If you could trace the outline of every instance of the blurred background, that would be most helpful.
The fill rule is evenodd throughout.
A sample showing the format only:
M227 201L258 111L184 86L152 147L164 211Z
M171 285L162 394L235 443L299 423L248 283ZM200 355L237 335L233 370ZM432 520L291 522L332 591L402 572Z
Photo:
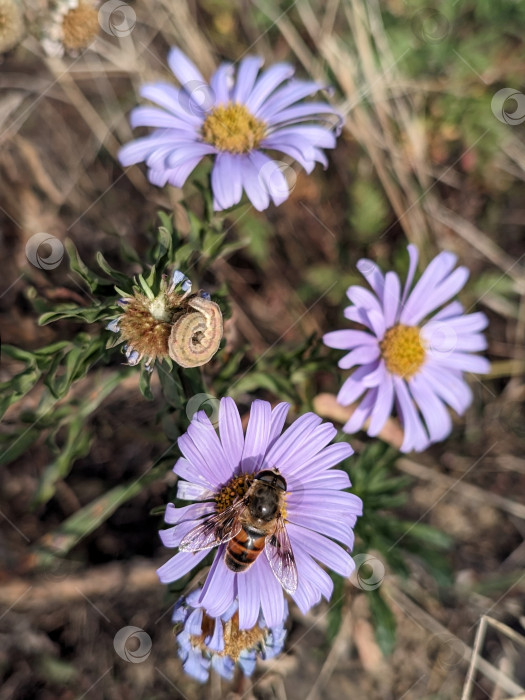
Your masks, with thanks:
M293 611L285 655L261 665L252 679L236 678L230 685L214 676L205 688L183 675L169 617L173 600L154 572L170 556L157 537L172 475L151 479L151 466L165 453L167 440L159 426L160 396L147 403L139 393L139 373L131 373L109 392L100 391L106 369L93 370L70 391L93 402L73 433L58 422L49 435L53 413L34 420L44 388L41 382L6 412L1 429L0 550L0 699L139 698L358 698L395 700L524 697L525 503L524 415L525 265L525 100L524 3L327 0L268 1L156 0L108 3L88 49L57 55L41 37L54 9L43 0L26 0L21 42L0 56L0 317L2 342L31 351L85 331L94 335L104 328L62 321L38 326L37 301L90 304L89 295L69 269L64 251L47 270L30 257L35 233L72 241L90 266L98 252L117 262L122 242L140 252L147 249L159 209L172 213L182 237L189 227L185 207L200 206L196 187L157 189L148 183L142 165L123 170L115 159L120 145L132 139L127 117L143 81L171 80L165 57L170 46L179 46L207 77L223 58L234 62L251 53L294 64L299 75L335 87L332 99L346 115L345 127L325 173L319 166L311 177L291 166L289 200L260 214L244 204L226 219L228 252L198 272L197 286L228 289L231 315L226 327L226 353L241 352L255 370L238 390L239 397L291 398L299 412L320 392L336 393L342 377L336 371L311 371L304 353L299 359L274 354L306 345L314 350L321 334L342 326L346 287L361 280L354 265L363 255L402 272L407 268L406 242L417 243L426 262L441 249L453 250L472 273L462 298L465 308L485 311L492 374L471 380L475 401L447 441L421 454L397 459L390 469L403 480L405 501L392 503L399 519L434 527L447 541L447 575L404 553L405 577L387 567L380 587L388 608L378 629L366 590L347 581L335 631L326 603L305 617ZM129 625L148 632L152 652L138 664L115 653L114 634ZM19 373L21 358L2 357L1 381ZM360 434L350 441L358 452L365 445ZM389 502L381 501L382 518L390 518ZM397 552L396 536L385 547Z

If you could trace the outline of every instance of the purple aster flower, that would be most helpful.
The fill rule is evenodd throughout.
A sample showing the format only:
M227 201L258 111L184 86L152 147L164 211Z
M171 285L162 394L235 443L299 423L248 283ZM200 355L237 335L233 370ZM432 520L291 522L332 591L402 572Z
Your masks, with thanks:
M286 634L284 625L288 612L288 608L285 600L282 621L269 629L261 612L255 624L251 629L239 629L238 601L234 600L226 612L218 617L210 617L198 603L203 590L199 588L178 601L171 620L183 628L177 635L178 655L186 672L201 682L208 680L210 666L224 678L232 680L236 662L246 676L251 676L255 668L257 657L268 659L275 657L283 650Z
M258 56L241 59L235 79L233 64L222 64L216 71L208 84L196 67L180 50L173 48L168 55L168 64L182 88L161 82L144 85L139 94L160 107L142 106L134 109L130 116L131 127L148 126L156 130L149 135L131 142L120 149L119 160L124 167L144 161L148 168L148 176L153 185L164 186L167 182L181 188L190 174L204 156L211 155L215 157L211 178L215 210L228 209L241 200L243 189L257 211L267 209L271 199L277 206L289 197L289 187L283 171L287 166L268 157L262 150L278 151L292 157L310 174L317 161L327 168L327 159L322 149L334 148L343 118L326 102L304 102L304 98L311 96L323 88L315 82L293 79L294 71L290 65L281 62L260 73L263 61Z
M165 521L174 526L159 533L166 547L176 547L186 542L185 547L157 571L162 583L173 582L185 575L204 559L217 541L221 541L198 601L211 617L224 615L237 597L240 630L255 626L261 609L268 627L278 626L284 618L284 584L301 610L306 612L323 597L329 600L333 589L333 581L317 562L321 562L347 578L355 567L347 549L353 546L353 527L362 510L362 500L345 490L350 484L347 473L331 468L354 452L347 443L329 444L336 434L336 429L313 413L304 414L282 433L289 405L282 402L273 409L269 402L257 400L252 403L249 421L244 435L238 410L232 398L223 398L220 402L218 420L219 436L203 411L196 413L187 431L177 442L183 455L175 465L174 472L185 480L178 483L178 498L199 501L184 507L166 506ZM267 511L282 523L285 534L278 530L259 541L257 532L263 520L254 524L251 508L258 499L249 496L254 485L260 486L263 480L268 489L284 485L284 491L280 491L280 512ZM231 555L246 562L238 545L238 538L232 536L238 518L243 524L239 537L251 539L251 556L258 549L259 554L245 570L232 570ZM191 552L192 536L207 530L210 537L206 546ZM223 522L218 532L209 525L236 509L227 524ZM280 552L286 552L291 548L292 558L279 558ZM346 549L332 540L339 540Z
M346 308L344 314L347 319L364 326L365 330L338 330L324 335L324 343L330 347L350 351L338 363L343 370L358 367L345 381L338 394L338 402L345 406L362 397L358 406L343 429L350 434L360 430L368 419L368 435L377 436L395 406L404 430L402 451L423 450L430 444L444 439L451 431L452 423L446 404L461 415L471 403L472 393L463 376L463 372L487 373L490 367L488 359L471 353L486 349L487 343L481 332L489 322L483 313L465 314L463 306L457 301L449 302L463 287L470 272L463 266L454 270L457 257L449 252L442 252L433 259L411 291L418 260L418 250L409 244L410 266L403 291L398 275L390 270L385 276L371 260L359 260L357 267L370 284L373 293L360 286L350 286L346 293L352 304Z

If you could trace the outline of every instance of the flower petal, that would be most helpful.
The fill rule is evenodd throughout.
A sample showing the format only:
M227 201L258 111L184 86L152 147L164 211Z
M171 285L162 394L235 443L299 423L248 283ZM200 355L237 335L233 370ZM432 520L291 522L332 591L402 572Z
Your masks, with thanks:
M244 473L251 473L258 470L263 464L267 449L270 432L271 416L271 406L269 402L260 400L254 400L251 406L250 416L247 428L243 453L241 463L241 468Z
M221 398L219 410L219 430L222 444L232 472L236 470L240 464L241 459L244 446L244 438L241 420L235 401L229 397Z
M208 553L207 549L199 552L179 552L175 555L156 571L158 575L161 583L170 583L179 579L193 569L199 562L203 560Z

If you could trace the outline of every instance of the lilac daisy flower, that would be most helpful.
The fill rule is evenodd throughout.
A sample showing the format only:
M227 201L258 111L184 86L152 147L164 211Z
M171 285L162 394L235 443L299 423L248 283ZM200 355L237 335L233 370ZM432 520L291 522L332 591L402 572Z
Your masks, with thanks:
M256 623L251 629L241 630L239 626L238 601L234 600L228 610L219 617L213 618L207 615L198 601L203 591L199 588L178 601L171 620L183 628L177 635L178 655L182 662L185 672L201 682L208 680L210 666L228 681L232 679L236 663L240 668L245 676L251 676L255 668L257 657L266 660L277 656L283 649L286 636L285 621L288 614L288 608L285 600L283 618L279 624L268 628L263 615L260 613Z
M347 443L329 444L338 431L313 413L302 415L289 428L282 432L289 405L283 402L272 409L269 402L257 400L252 403L249 421L244 435L238 410L232 398L224 398L220 401L218 421L219 436L204 411L196 412L187 431L178 441L183 456L175 465L174 472L185 480L178 483L178 497L199 502L185 507L166 506L165 521L174 526L159 533L166 547L185 546L157 571L162 583L172 582L184 576L206 557L210 549L220 542L217 552L198 601L211 617L223 616L237 597L240 630L255 626L261 609L268 627L279 626L284 616L283 585L290 592L301 611L306 612L324 596L328 601L333 591L333 581L317 562L321 562L347 578L355 567L347 549L353 546L353 527L362 510L362 502L358 497L342 490L350 486L348 474L331 468L354 452ZM264 524L245 520L257 497L249 496L256 485L259 489L262 483L267 490L279 491L279 512L268 510L274 524L282 522L282 528L260 540L256 529L264 528ZM238 544L239 539L251 539L251 550L246 560ZM243 570L232 570L231 555L248 564ZM210 536L205 546L196 547L204 530ZM237 518L244 523L237 536L232 536ZM214 530L213 523L222 518L221 526ZM346 549L332 540L339 540Z
M289 197L289 187L283 171L289 167L268 157L262 150L278 151L292 157L310 174L317 161L327 168L327 159L322 149L334 148L342 120L334 108L324 102L303 102L305 98L313 95L323 88L315 82L293 79L294 69L289 64L279 63L260 73L263 61L258 56L241 59L235 79L233 64L222 64L216 71L208 84L196 67L180 50L173 48L168 55L169 66L180 83L181 88L162 82L144 85L139 94L160 107L142 106L131 111L130 121L133 128L141 126L153 127L155 131L124 146L119 153L119 160L124 167L144 161L148 168L148 178L154 185L163 186L168 183L181 188L192 171L206 155L215 156L211 177L215 211L227 209L241 201L243 189L255 208L260 211L268 207L271 199L277 206Z
M446 404L461 415L471 403L472 393L463 376L463 372L487 373L491 367L488 360L472 353L487 348L486 340L481 332L489 323L484 313L465 314L463 306L457 301L449 302L463 287L470 272L464 267L454 268L458 257L448 252L442 252L433 259L411 291L418 260L418 252L414 245L408 245L410 264L404 290L396 273L389 271L385 276L371 260L361 259L357 266L372 288L373 293L360 286L350 286L346 293L352 304L343 312L346 318L363 326L367 330L338 330L324 335L324 343L330 347L350 351L338 363L342 369L357 368L344 383L338 394L338 402L346 406L362 397L358 406L343 429L350 434L360 430L368 419L368 435L377 436L395 406L404 430L402 451L423 450L430 444L444 439L451 431L452 423Z

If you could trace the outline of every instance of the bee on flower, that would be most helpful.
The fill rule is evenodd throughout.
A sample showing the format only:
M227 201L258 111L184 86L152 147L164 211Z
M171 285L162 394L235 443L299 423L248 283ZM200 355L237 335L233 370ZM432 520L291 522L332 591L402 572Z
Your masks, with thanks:
M255 400L252 404L245 435L236 403L229 397L220 399L218 419L219 436L204 411L195 413L187 432L177 440L182 455L173 469L179 477L177 498L197 501L180 509L169 503L164 520L173 527L159 531L165 547L179 547L179 552L157 571L161 582L170 583L186 575L213 550L215 557L197 602L210 617L221 617L237 599L240 630L254 628L261 612L269 628L282 624L285 609L284 590L290 595L304 614L323 598L330 600L334 583L319 562L348 578L355 566L348 550L353 547L353 527L362 510L362 502L357 496L344 490L351 485L347 473L331 468L354 453L348 442L329 444L338 431L312 412L302 416L282 432L290 404L280 403L273 409L268 401Z
M122 312L108 323L106 329L119 335L119 342L123 342L128 364L134 366L144 360L146 369L152 371L155 360L168 357L184 368L200 366L209 361L218 350L223 332L222 313L218 304L212 301L209 294L201 291L193 295L191 281L177 269L168 281L166 277L162 278L159 294L155 295L141 276L140 280L141 288L136 290L133 295L122 297L118 302Z

